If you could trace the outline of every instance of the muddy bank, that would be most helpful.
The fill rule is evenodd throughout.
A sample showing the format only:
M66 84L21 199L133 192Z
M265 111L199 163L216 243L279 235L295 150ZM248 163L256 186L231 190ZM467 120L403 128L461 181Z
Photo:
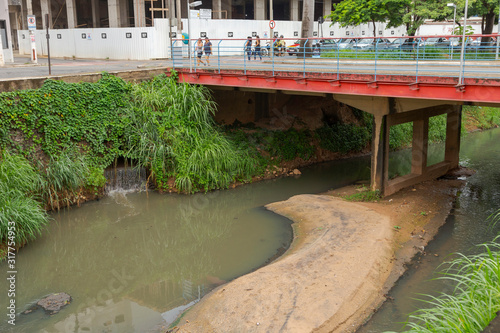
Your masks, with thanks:
M445 221L459 188L463 185L463 181L451 179L441 179L423 183L412 188L401 191L376 203L353 203L344 201L337 197L357 190L352 186L321 195L299 195L282 202L270 204L268 208L293 220L295 236L292 246L285 255L273 263L216 289L185 314L180 323L178 332L354 332L382 303L388 290L405 270L405 266L417 252L421 252Z

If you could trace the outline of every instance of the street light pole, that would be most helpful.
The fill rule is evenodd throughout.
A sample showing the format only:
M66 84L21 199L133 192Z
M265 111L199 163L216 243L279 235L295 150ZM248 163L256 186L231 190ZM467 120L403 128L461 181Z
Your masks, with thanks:
M192 52L191 48L191 44L190 25L190 14L191 6L189 2L189 0L186 0L188 6L187 7L187 11L188 19L187 17L188 27L188 52L189 68L190 74L192 71L192 61L191 52Z
M192 52L191 48L191 44L190 25L190 20L191 8L193 8L202 5L202 1L197 1L190 3L189 4L189 0L187 0L188 20L188 46L189 64L189 68L191 73L192 71L192 65L191 52Z
M462 85L463 75L462 76L463 71L464 61L464 57L465 45L466 41L465 38L465 34L467 22L468 4L468 0L466 0L465 6L464 17L464 22L462 36L461 54L459 72L460 70L459 76L458 85Z
M497 31L496 46L495 59L498 60L499 58L499 54L500 36L500 1L499 4L499 16L497 26Z

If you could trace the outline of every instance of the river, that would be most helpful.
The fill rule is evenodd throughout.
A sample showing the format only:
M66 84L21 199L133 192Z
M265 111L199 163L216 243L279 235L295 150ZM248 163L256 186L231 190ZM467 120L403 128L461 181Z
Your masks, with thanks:
M56 315L48 316L41 310L18 316L14 332L78 332L82 331L103 332L144 332L164 323L172 322L178 314L216 286L256 269L284 251L292 241L292 231L289 220L266 210L263 205L286 199L296 194L323 192L333 187L339 187L360 179L369 179L369 157L359 159L339 161L304 169L302 176L282 178L245 185L229 190L194 195L114 192L100 201L91 202L52 214L52 221L43 235L20 250L17 255L16 303L18 313L28 309L31 303L51 293L66 292L72 296L72 302ZM0 290L8 290L7 279L1 279ZM2 320L0 331L4 332L12 328ZM2 296L0 306L5 309L8 299ZM0 265L1 271L9 271L5 262Z
M289 246L292 236L290 221L263 209L265 204L286 199L296 194L319 193L369 178L370 158L364 157L319 164L302 170L302 175L282 178L250 184L229 190L193 195L115 192L101 200L52 214L53 220L41 237L21 249L17 255L16 303L18 312L28 309L30 303L50 293L67 292L74 298L60 313L50 316L40 311L18 316L14 332L98 332L144 332L171 321L187 307L193 304L214 287L251 271L265 264ZM397 329L409 311L416 306L411 300L415 293L444 288L425 282L446 255L455 251L469 251L472 245L492 239L492 234L482 221L497 208L500 187L499 154L500 129L470 135L462 142L461 163L479 171L468 182L457 202L457 207L446 226L428 251L440 257L428 256L418 268L411 268L407 278L402 279L390 294L396 299L385 306L361 332L381 332L387 329ZM391 154L391 173L405 174L409 167L410 155L407 150ZM443 145L432 145L429 160L433 162L443 157ZM2 320L0 331L8 331L11 327ZM7 282L4 278L0 283L1 290L7 290ZM3 309L7 304L7 298L1 297L0 305ZM5 272L7 268L5 262L0 265L0 269Z
M437 267L444 262L454 258L453 253L474 254L482 251L476 245L492 241L494 237L500 233L500 225L492 228L490 223L486 221L489 216L497 211L500 207L500 128L469 134L462 142L460 154L460 164L468 167L478 172L469 178L463 190L456 199L455 207L447 221L433 241L425 248L426 255L416 257L413 264L388 295L393 299L386 302L365 326L359 329L357 333L378 333L386 331L404 332L403 324L407 319L408 314L426 305L417 299L423 299L422 293L437 296L441 293L452 293L453 285L447 282L432 279L439 276L438 272L444 267ZM442 145L434 145L433 149L438 148Z

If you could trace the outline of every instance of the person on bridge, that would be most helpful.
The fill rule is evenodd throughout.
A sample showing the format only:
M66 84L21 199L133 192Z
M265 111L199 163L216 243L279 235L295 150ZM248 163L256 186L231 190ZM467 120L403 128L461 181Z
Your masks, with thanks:
M247 38L247 41L245 43L245 51L247 54L249 62L251 60L252 50L252 39L249 35Z
M205 37L204 52L205 53L206 65L210 66L209 61L209 56L211 55L212 51L212 44L208 37Z
M203 54L203 42L201 38L199 38L196 43L196 44L195 48L197 56L197 65L200 66L200 62L201 63L205 65L206 65L202 60L201 58Z
M262 59L261 48L260 39L260 38L257 34L256 38L254 52L254 60L256 60L257 54L260 58L261 61Z

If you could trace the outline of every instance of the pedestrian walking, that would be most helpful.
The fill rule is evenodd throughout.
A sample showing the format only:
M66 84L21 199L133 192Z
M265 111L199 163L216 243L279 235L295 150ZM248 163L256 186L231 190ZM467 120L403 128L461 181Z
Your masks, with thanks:
M252 39L249 35L247 38L247 41L245 43L245 51L247 54L249 62L251 60L252 50Z
M206 64L207 66L210 65L209 62L209 58L212 53L212 44L208 37L205 37L204 49Z
M196 43L195 50L197 58L197 65L200 66L200 62L201 63L205 65L206 64L202 61L203 49L203 42L201 38L199 38Z
M257 34L256 38L254 52L254 60L256 60L257 54L260 58L260 60L262 60L261 49L260 38Z

